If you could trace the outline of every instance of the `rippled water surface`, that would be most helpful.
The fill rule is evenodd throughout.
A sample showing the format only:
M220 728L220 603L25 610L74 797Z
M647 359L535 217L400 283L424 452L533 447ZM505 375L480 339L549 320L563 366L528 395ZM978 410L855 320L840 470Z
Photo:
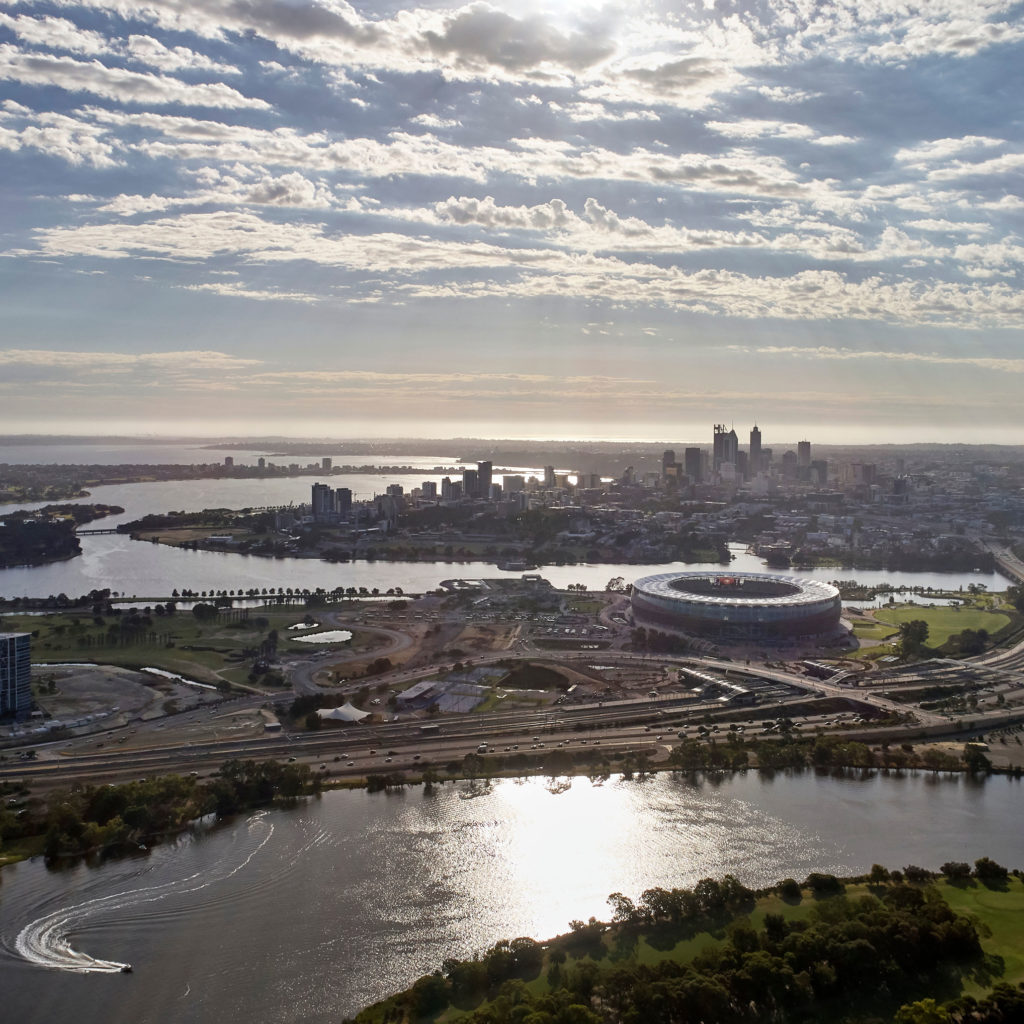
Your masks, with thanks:
M565 930L570 919L607 915L606 896L616 890L634 897L650 886L692 885L698 878L732 872L752 886L818 870L858 874L876 861L894 867L989 855L1012 866L1024 860L1019 825L1022 785L1000 777L981 782L923 775L850 778L752 773L712 780L663 775L643 783L532 780L500 782L489 789L464 784L442 787L432 797L415 788L396 795L337 792L292 811L265 811L106 865L51 872L37 861L5 870L0 891L0 987L9 1019L93 1022L239 1021L335 1021L436 967L448 955L467 955L503 937L526 935L543 938ZM132 963L134 974L118 973L121 963Z

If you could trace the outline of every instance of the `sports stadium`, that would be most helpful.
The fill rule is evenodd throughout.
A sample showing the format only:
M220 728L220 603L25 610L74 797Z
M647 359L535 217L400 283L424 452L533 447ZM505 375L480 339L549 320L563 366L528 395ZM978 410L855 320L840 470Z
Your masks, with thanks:
M631 600L633 620L636 625L664 631L688 634L728 643L769 643L842 634L844 630L840 623L841 601L838 589L827 583L791 576L722 572L667 573L646 577L634 582Z

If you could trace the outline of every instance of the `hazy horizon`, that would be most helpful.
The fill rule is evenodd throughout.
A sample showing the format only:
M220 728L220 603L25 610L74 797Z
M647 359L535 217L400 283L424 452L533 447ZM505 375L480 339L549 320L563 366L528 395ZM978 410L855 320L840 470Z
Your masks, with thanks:
M705 435L716 421L829 443L1024 443L1020 398L1024 367L1024 130L1017 114L1024 85L1024 26L1015 0L842 0L810 5L793 0L587 2L335 0L0 0L0 194L5 216L0 248L5 324L0 360L0 431L406 435L410 434L643 439Z

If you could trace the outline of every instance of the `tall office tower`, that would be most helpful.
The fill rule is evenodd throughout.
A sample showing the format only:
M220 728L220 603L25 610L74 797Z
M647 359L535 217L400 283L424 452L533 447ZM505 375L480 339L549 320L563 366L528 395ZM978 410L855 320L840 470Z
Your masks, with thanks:
M808 441L800 441L797 447L797 477L802 482L810 482L811 474L811 443Z
M462 483L464 496L467 498L474 498L478 496L478 487L479 483L477 470L473 469L465 469L463 473Z
M322 457L321 467L322 471L326 472L330 472L332 469L332 457Z
M234 463L234 460L232 456L225 456L224 463L225 467L233 467Z
M12 715L19 719L28 718L32 707L31 685L31 635L27 633L0 633L0 715Z
M442 500L453 500L453 484L451 478L446 476L441 480L441 496Z
M762 470L761 460L762 448L762 439L761 432L756 423L750 431L749 446L748 476L753 477Z
M815 485L822 486L826 485L828 481L828 464L827 460L813 460L810 465L810 482Z
M782 472L784 479L791 480L796 480L798 473L798 462L797 455L791 450L784 452L782 459Z
M526 487L526 482L523 475L505 475L503 478L503 488L506 495L509 494L525 491Z
M421 488L421 497L427 500L436 500L437 496L437 484L433 481L423 481Z
M687 447L684 452L684 470L691 483L699 483L702 479L702 453L700 448L694 447Z
M662 457L662 477L665 478L670 475L670 470L676 463L674 450L664 450Z
M739 451L736 457L736 474L739 479L748 480L751 475L749 469L749 457L747 452Z
M492 463L488 461L477 463L477 478L478 496L485 498L489 498L492 481Z
M551 489L555 487L555 471L553 466L546 466L544 469L543 485L545 489Z
M335 490L335 511L341 515L346 515L352 510L352 493L351 489L342 487Z
M330 486L322 483L313 483L312 488L311 505L314 520L321 521L328 519L335 511L334 493Z
M717 473L723 463L730 463L735 465L738 448L738 439L734 429L726 430L724 425L715 424L714 428L713 441L713 470Z

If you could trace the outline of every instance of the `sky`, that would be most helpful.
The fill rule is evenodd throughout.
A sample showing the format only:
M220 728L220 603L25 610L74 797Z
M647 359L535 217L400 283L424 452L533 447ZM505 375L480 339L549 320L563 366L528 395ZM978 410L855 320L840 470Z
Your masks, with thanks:
M347 3L337 0L0 0L0 433L145 433L373 437L695 438L719 422L826 442L1024 442L1024 129L1024 4L1007 0L661 0L618 2Z

